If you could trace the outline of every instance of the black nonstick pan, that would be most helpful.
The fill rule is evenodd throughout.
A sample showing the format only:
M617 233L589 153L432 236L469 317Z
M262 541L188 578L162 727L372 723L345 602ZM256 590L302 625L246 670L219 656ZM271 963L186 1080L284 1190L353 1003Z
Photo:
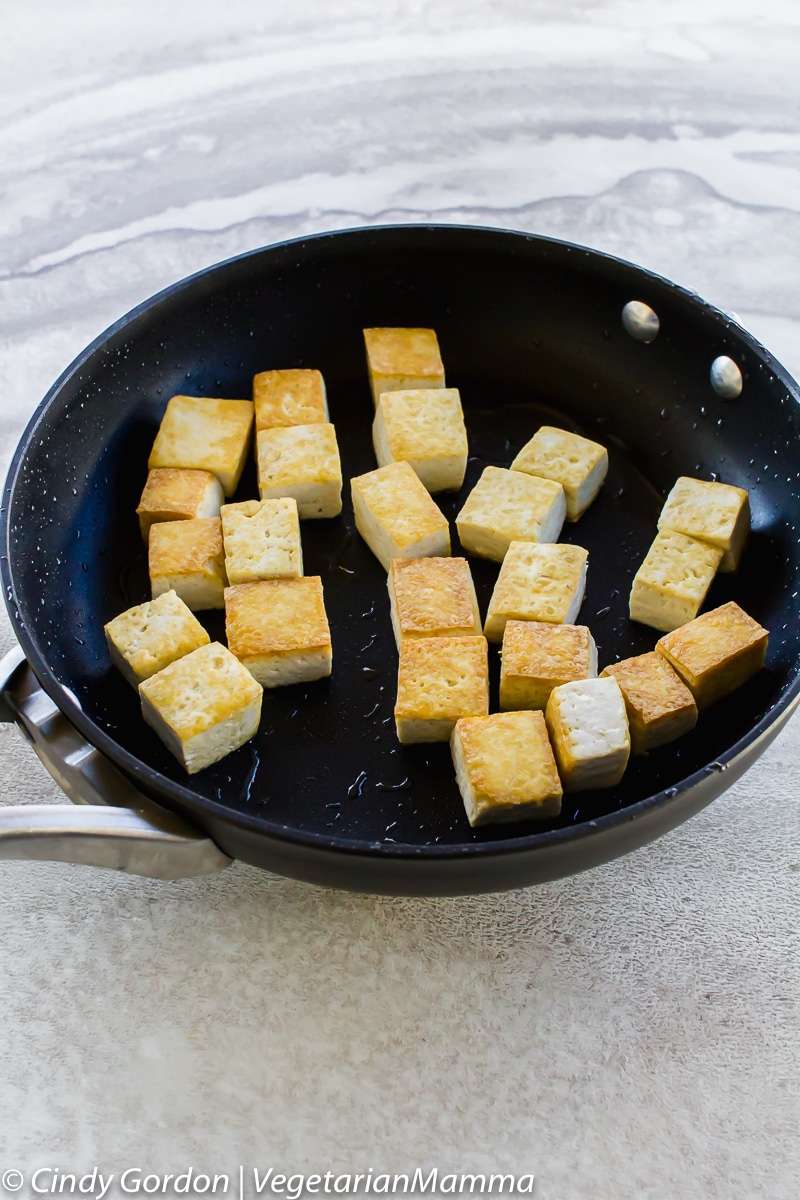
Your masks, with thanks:
M162 292L111 327L66 370L33 417L12 460L3 502L7 538L1 573L10 615L28 662L61 713L135 788L208 835L228 855L296 878L351 889L399 894L453 894L515 887L577 871L642 845L700 810L746 769L790 715L799 697L798 556L800 391L791 378L735 321L687 291L632 265L576 246L523 234L462 227L404 226L338 232L270 247L212 267ZM355 532L347 485L341 518L303 523L305 573L322 575L333 640L332 679L267 692L257 739L216 765L189 779L141 719L136 693L109 664L103 623L148 595L146 560L135 515L153 437L169 396L178 393L238 398L249 396L253 373L273 367L314 366L325 376L346 478L373 468L372 414L361 330L376 325L435 327L449 382L461 390L472 448L463 492L437 498L452 519L486 463L506 465L543 421L574 429L609 446L610 475L594 507L563 536L589 549L588 587L580 618L596 635L601 665L652 648L658 635L626 617L631 580L653 537L664 496L681 473L733 483L750 490L754 531L737 575L718 575L705 607L734 599L771 631L767 667L745 687L703 714L694 733L631 764L620 787L567 796L559 819L471 831L463 812L447 745L399 746L392 719L396 666L385 573ZM661 324L653 341L631 336L620 316L633 299L649 305ZM727 399L712 386L711 366L724 355L741 371L742 394ZM495 563L471 560L483 611L498 571ZM254 469L247 469L237 499L257 496ZM221 614L203 614L212 637L224 635Z

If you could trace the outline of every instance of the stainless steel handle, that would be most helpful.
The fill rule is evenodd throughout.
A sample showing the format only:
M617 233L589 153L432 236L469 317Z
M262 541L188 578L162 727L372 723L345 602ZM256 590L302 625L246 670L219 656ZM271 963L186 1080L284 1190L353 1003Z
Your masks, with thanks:
M69 862L108 868L160 879L176 879L218 872L233 861L218 848L214 842L183 819L156 804L137 789L102 753L85 740L44 691L18 646L0 661L0 721L16 723L51 775L77 807L54 805L26 805L0 806L0 859L33 859Z

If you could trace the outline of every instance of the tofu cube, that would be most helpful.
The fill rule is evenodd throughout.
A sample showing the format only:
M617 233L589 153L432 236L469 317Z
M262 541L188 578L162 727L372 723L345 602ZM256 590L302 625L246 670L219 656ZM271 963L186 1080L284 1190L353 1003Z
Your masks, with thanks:
M695 617L703 602L721 561L723 551L698 540L670 530L663 530L658 532L634 578L629 603L630 618L661 631L671 631Z
M469 822L472 827L493 823L557 816L561 808L562 788L542 712L519 711L458 720L451 736L451 749L457 780Z
M235 400L191 397L178 395L170 398L148 461L148 468L186 468L210 471L217 477L226 496L231 496L236 489L245 463L253 419L253 403L248 400Z
M172 468L156 468L150 470L137 510L143 541L148 542L150 528L154 523L187 519L219 517L224 497L221 485L213 473L203 470Z
M257 434L258 485L261 499L292 497L297 501L299 517L303 519L336 517L341 511L342 472L335 427L329 423L310 424L262 429Z
M224 589L227 583L225 568L221 520L217 518L203 518L173 522L165 522L154 525L151 529L149 541L149 572L153 599L167 591L174 590L191 611L224 607Z
M503 468L487 466L455 520L459 537L465 551L501 563L512 541L543 543L557 542L566 515L566 501L563 487L559 483Z
M573 523L586 511L600 490L608 472L608 453L605 447L584 437L556 427L542 426L512 461L512 469L557 482L563 486L566 499L566 519Z
M216 641L199 648L179 659L139 685L143 717L189 774L194 774L224 757L247 742L257 731L260 718L263 690L227 648Z
M614 678L608 677L566 683L554 689L547 704L545 717L562 783L566 792L612 787L619 783L627 766L630 753L630 737L625 703L620 687Z
M331 636L324 603L322 581L318 576L281 580L271 580L238 585L227 589L225 595L227 641L231 651L263 687L271 688L316 680L330 675L332 667Z
M767 630L731 601L699 617L658 640L656 649L680 675L692 693L699 709L703 710L718 699L739 687L764 665L769 635Z
M255 427L257 431L261 429L329 422L329 417L325 386L322 374L317 370L297 368L265 371L255 375L253 381L253 398L255 409Z
M698 714L694 698L677 673L661 655L654 651L617 662L604 668L600 677L613 676L619 685L625 702L629 725L632 754L640 755L675 740L695 727Z
M499 696L500 708L504 710L545 710L551 691L562 683L597 677L597 654L594 640L587 626L530 621L508 620L503 635Z
M181 657L210 642L210 636L174 590L163 593L153 600L130 608L105 625L104 630L112 662L134 687Z
M432 499L412 467L407 462L397 462L351 479L351 488L356 528L387 571L392 560L396 558L442 557L450 555L450 538L448 521Z
M371 390L376 408L381 393L415 389L445 388L445 375L435 330L423 328L365 328L364 333Z
M668 496L659 519L658 528L672 530L697 539L722 550L723 556L718 569L722 572L732 572L736 570L750 531L750 512L748 491L737 486L685 477L679 477Z
M458 389L449 388L412 390L383 393L378 402L373 428L373 443L379 467L397 461L408 461L428 491L433 493L461 488L466 470L468 449L466 428Z
M456 722L463 717L488 715L488 647L484 637L468 637L405 638L400 647L396 706L394 710L398 740L403 744L448 741Z
M467 559L446 557L396 558L390 562L387 579L392 624L398 648L404 638L482 635L480 615L471 571Z
M221 514L226 574L230 586L274 578L295 578L303 575L302 551L297 503L292 497L259 501L253 500L222 506Z
M525 541L513 541L502 563L488 609L484 629L485 636L491 642L502 642L507 620L533 621L557 624L573 624L581 606L585 590L588 554L584 548L567 544L538 544Z

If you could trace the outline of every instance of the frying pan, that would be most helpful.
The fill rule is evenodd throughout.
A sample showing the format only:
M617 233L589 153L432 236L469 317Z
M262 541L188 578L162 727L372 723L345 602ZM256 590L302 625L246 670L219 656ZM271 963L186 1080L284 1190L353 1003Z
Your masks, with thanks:
M93 808L6 809L0 849L6 857L62 857L163 876L215 870L234 857L312 883L391 894L455 894L517 887L584 869L644 844L708 805L753 762L789 717L800 695L798 620L798 386L748 333L696 295L638 267L577 246L517 233L466 227L400 226L338 232L272 246L219 264L169 288L119 320L67 368L33 416L11 463L4 494L5 546L1 576L20 651L4 664L4 716L19 721L68 793ZM109 664L102 627L114 614L148 597L147 564L135 516L149 449L168 398L175 393L246 398L254 372L272 367L313 366L324 372L346 478L373 468L370 401L361 330L377 325L436 328L450 385L461 390L470 438L468 475L460 495L437 497L452 519L487 462L505 466L542 422L560 424L606 444L610 453L609 479L595 504L563 537L589 549L588 587L580 618L595 633L601 664L651 649L658 635L626 617L631 580L653 537L663 498L679 474L722 480L750 490L754 531L738 573L715 580L706 607L734 599L771 631L767 666L747 685L702 715L695 732L632 763L618 788L566 796L559 819L472 831L465 818L446 745L399 746L392 723L396 664L384 570L355 533L347 486L342 517L302 525L306 573L322 575L335 652L331 679L265 692L261 729L252 743L189 779L141 719L136 693ZM659 335L647 343L631 336L620 317L631 299L648 304L660 319ZM712 387L709 368L720 355L731 358L742 372L742 395L727 400ZM471 561L484 612L498 565ZM245 472L237 499L257 495L253 465ZM222 614L202 615L213 638L223 636Z

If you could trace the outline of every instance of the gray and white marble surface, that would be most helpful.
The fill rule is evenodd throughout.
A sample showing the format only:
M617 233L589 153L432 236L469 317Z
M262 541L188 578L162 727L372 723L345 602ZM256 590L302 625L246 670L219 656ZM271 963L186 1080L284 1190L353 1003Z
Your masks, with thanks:
M796 719L757 765L709 810L651 847L582 876L502 896L416 902L323 891L237 865L215 879L163 884L65 865L12 863L0 868L0 1168L30 1173L35 1167L232 1171L240 1164L298 1170L440 1170L534 1172L539 1200L695 1200L797 1196L799 1172L798 724ZM557 235L618 254L673 277L739 317L797 377L800 373L800 6L793 0L355 0L136 0L4 0L0 25L0 448L4 463L43 392L80 349L124 311L175 279L236 252L310 231L391 221L482 223ZM59 800L60 795L13 729L0 727L0 803Z

